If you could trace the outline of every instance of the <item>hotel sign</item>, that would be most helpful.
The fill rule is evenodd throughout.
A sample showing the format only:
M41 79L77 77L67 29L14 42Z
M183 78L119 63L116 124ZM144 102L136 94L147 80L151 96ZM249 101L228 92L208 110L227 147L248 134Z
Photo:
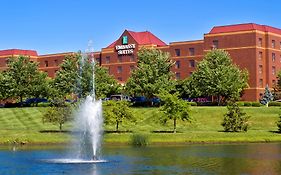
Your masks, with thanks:
M135 47L136 47L135 44L128 44L128 40L127 36L123 36L122 39L122 45L116 45L115 48L119 56L120 55L126 55L133 54Z

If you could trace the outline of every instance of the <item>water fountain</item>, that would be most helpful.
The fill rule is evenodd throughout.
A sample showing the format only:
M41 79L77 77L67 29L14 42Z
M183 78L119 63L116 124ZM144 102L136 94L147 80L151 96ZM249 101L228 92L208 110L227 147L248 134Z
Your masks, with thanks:
M90 60L93 69L92 80L92 84L90 95L86 97L86 99L82 101L76 114L75 126L78 138L77 139L78 141L77 146L78 154L75 156L79 159L86 160L92 159L90 160L97 161L99 158L100 149L101 143L103 118L102 117L102 104L101 100L96 101L95 96L95 73L94 75L95 61L93 55L93 50L92 43L93 42L89 41L88 48L85 53L82 54L82 65L86 62Z
M100 159L100 155L101 141L103 129L102 127L103 123L102 110L102 104L101 100L95 100L95 81L94 83L95 76L94 71L95 65L95 61L93 55L93 50L91 44L91 40L88 45L88 48L85 53L82 53L82 57L80 63L79 73L81 78L82 68L87 61L91 61L91 63L93 70L91 87L90 94L85 99L81 99L81 102L75 114L74 130L74 134L75 138L73 144L74 145L70 159L63 159L55 160L56 163L89 163L106 162ZM82 79L78 80L78 87L82 88L81 87L81 80ZM81 96L81 89L77 89L80 94L77 96Z

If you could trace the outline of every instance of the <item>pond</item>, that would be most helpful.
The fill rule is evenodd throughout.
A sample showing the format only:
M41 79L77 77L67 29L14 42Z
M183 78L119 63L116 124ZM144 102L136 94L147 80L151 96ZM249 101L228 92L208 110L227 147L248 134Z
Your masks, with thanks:
M58 175L56 174L90 175L97 175L116 174L120 175L133 174L195 174L281 174L281 143L263 143L255 144L217 144L195 145L169 146L153 146L137 148L126 146L107 146L102 149L102 159L105 160L98 163L64 163L53 161L54 160L66 158L69 154L69 150L63 147L10 147L0 147L0 174L10 174L8 175L18 174L22 175L43 174Z

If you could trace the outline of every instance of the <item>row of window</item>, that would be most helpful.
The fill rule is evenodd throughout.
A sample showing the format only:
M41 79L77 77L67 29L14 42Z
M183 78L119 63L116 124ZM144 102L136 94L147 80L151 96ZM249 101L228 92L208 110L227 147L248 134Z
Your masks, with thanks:
M195 50L196 49L192 48L187 49L189 50L189 56L194 56L195 54ZM181 56L181 50L179 49L175 49L175 56Z
M263 79L259 79L259 86L258 84L259 87L263 87ZM272 80L272 86L275 86L276 84L276 80Z
M105 61L106 64L109 64L111 61L111 57L110 56L106 56ZM117 62L121 63L122 61L123 63L123 56L122 55L118 55ZM135 56L134 55L130 55L130 62L134 62L135 60Z
M276 42L277 41L273 40L271 42L271 48L274 48L275 50L276 46ZM261 47L263 46L262 42L263 44L262 39L263 38L259 38L258 41L258 46ZM281 42L279 42L279 48L281 51Z
M272 57L272 62L275 62L276 60L276 54L274 53L272 53L271 59ZM259 52L258 57L259 60L262 60L263 58L263 52ZM280 60L279 60L281 63L281 54L280 56Z
M195 61L193 60L189 60L189 67L195 67ZM179 60L177 62L176 60L175 67L177 69L179 69L181 66L181 64Z
M258 69L258 73L261 74L263 73L263 66L261 65L259 65ZM272 75L276 75L276 67L274 66L272 66Z
M119 74L123 72L123 67L122 66L118 66L117 69L117 73ZM135 68L134 64L133 66L132 64L130 67L130 72L132 72ZM111 72L110 67L108 68L109 72Z
M45 67L49 67L49 61L44 61ZM58 60L54 60L54 64L55 66L59 66Z

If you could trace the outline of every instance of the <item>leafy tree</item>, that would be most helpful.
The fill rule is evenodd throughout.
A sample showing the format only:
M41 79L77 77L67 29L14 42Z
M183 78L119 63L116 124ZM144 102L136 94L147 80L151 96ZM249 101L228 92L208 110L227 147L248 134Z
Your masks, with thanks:
M174 84L172 80L173 75L170 70L174 63L170 58L169 54L153 48L141 48L138 53L138 61L137 68L133 71L131 76L127 82L126 87L128 94L135 96L145 96L148 98L154 98L155 94L159 94L160 90L165 90L169 91L173 88Z
M71 119L72 111L70 106L66 106L62 107L50 107L47 112L43 115L42 119L43 123L49 123L58 124L59 126L59 130L62 131L62 128L63 124Z
M266 105L266 107L268 107L268 103L273 100L273 96L269 89L268 85L266 85L264 95L263 93L263 97L260 102L264 105Z
M113 76L109 74L107 69L96 64L94 69L95 71L95 94L97 99L108 97L110 97L110 95L121 93L122 87ZM88 60L86 63L85 61L82 71L82 79L81 83L82 89L82 97L84 97L90 94L92 90L93 84L92 86L93 73L92 75L93 70L92 65Z
M224 116L224 117L223 121L221 125L224 127L224 131L229 132L234 132L247 131L249 126L248 121L248 120L250 117L245 114L247 113L242 112L238 105L235 101L230 101L227 107L228 111Z
M222 97L225 100L232 98L238 99L240 96L243 89L247 87L248 76L248 72L245 70L241 71L237 66L233 64L229 54L226 51L215 49L206 54L203 60L198 64L197 69L191 76L190 84L193 90L192 90L195 96L216 96L219 104L220 105Z
M78 73L78 64L77 66L78 55L76 54L71 54L73 55L68 55L66 56L64 61L63 62L60 66L61 69L58 71L54 80L54 84L53 86L57 91L57 95L61 96L59 97L64 97L67 95L72 94L76 92Z
M100 66L96 65L95 70L95 84L96 82L95 90L97 98L101 98L110 97L110 95L117 94L121 93L122 89L122 87L116 80L113 76L108 73L108 69L104 68Z
M30 61L29 57L20 56L17 58L11 58L9 59L8 68L6 72L7 78L6 76L6 80L9 80L9 83L11 88L10 93L11 93L13 97L17 97L21 100L19 101L22 102L24 97L28 97L32 96L32 92L39 82L37 81L36 77L38 77L41 72L36 68L38 67L37 63L34 63Z
M13 85L15 84L14 79L7 74L7 72L0 72L0 100L4 100L9 98L13 96Z
M104 105L105 105L104 110L105 122L108 123L115 123L116 125L116 130L118 133L119 129L119 124L123 122L124 119L134 121L134 117L132 112L130 108L129 107L129 103L126 101L115 101L109 100L111 101L107 101Z
M174 128L173 127L173 132L176 133L176 124L177 120L181 119L183 121L190 121L189 110L189 106L187 102L183 100L178 98L178 94L176 92L175 94L165 93L161 92L163 93L159 95L161 99L162 100L164 101L164 105L160 107L160 111L162 111L164 115L162 115L161 120L164 124L165 123L169 120L173 120L173 124Z
M34 84L34 85L30 92L31 96L35 97L36 98L44 98L49 97L52 90L51 89L51 82L52 82L49 77L48 79L47 73L43 72L38 72L38 73L34 75L34 80L33 78Z

